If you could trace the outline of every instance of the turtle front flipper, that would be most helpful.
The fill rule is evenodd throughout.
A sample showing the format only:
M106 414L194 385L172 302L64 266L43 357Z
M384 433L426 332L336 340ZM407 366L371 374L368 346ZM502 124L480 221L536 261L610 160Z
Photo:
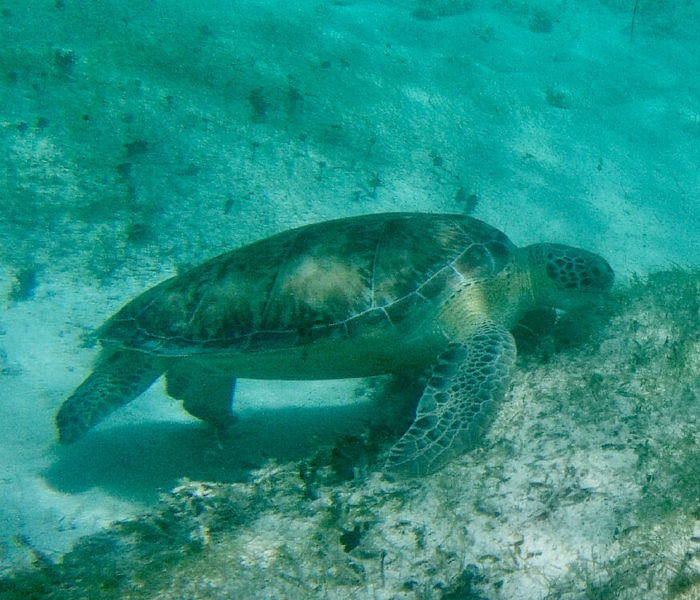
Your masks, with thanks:
M223 375L207 370L195 363L180 362L166 372L166 391L172 397L183 401L183 406L187 412L222 431L228 428L235 420L232 410L232 403L236 380L230 376Z
M474 446L483 436L495 413L495 409L504 396L509 376L515 362L516 352L514 339L507 329L491 321L484 321L469 338L459 343L452 343L438 356L417 407L415 421L391 450L386 465L386 470L410 476L419 476L435 471L446 463L452 457Z
M80 438L92 427L112 412L131 401L145 391L162 373L162 369L152 357L144 353L121 350L106 353L98 362L93 372L62 404L56 416L56 421L60 443L71 444Z

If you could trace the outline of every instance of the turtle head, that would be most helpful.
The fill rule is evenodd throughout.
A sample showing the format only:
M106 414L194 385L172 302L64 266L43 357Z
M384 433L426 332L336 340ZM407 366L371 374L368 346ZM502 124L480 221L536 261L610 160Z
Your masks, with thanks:
M537 304L547 305L565 309L577 308L593 297L610 290L614 280L613 270L604 258L596 254L579 248L558 244L534 244L525 248L527 255L531 276L534 296Z

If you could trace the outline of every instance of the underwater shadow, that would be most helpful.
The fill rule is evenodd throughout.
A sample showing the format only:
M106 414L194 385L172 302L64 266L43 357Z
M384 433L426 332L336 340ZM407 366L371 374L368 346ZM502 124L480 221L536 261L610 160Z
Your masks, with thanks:
M244 481L251 470L262 466L269 458L282 463L314 457L323 447L329 448L346 435L360 433L380 417L376 401L336 407L297 407L248 411L234 424L226 438L220 439L212 429L197 421L181 423L163 422L136 423L91 431L86 437L68 447L56 446L57 460L42 474L48 485L61 492L76 493L95 487L100 487L111 494L133 500L154 501L160 491L171 489L181 478L225 482Z

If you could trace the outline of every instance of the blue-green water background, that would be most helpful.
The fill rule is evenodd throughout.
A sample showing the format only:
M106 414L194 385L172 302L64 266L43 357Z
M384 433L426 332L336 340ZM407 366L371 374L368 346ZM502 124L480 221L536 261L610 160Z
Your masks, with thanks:
M452 1L214 1L210 2L46 0L0 2L0 126L3 186L0 204L0 365L3 388L0 416L1 558L7 566L28 560L24 540L57 557L76 537L143 508L181 475L216 477L241 465L216 464L177 442L193 425L155 389L110 424L156 423L102 437L100 445L67 456L56 449L51 416L62 399L83 377L97 351L87 334L133 294L198 260L289 227L332 217L390 210L469 212L504 230L518 245L541 240L563 241L598 251L609 259L621 280L673 265L697 266L700 235L700 3L641 0L626 0L540 2ZM252 384L249 403L305 404L342 402L348 391L342 383L306 388ZM161 422L177 423L182 429L158 429Z

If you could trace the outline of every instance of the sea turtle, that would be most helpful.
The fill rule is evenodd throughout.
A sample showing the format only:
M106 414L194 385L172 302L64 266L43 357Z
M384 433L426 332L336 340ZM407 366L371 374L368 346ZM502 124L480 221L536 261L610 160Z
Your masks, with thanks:
M105 416L140 395L162 374L166 375L168 395L183 400L187 412L222 429L233 420L232 401L235 379L324 379L360 377L418 369L431 369L412 424L388 454L386 469L416 476L436 470L450 457L474 444L482 435L504 393L517 353L510 330L524 313L539 304L567 309L611 288L614 272L603 258L588 251L559 244L537 244L517 249L504 233L475 218L456 214L382 213L333 220L292 229L216 257L141 294L114 315L96 332L104 348L93 372L61 406L56 418L61 443L73 443Z

